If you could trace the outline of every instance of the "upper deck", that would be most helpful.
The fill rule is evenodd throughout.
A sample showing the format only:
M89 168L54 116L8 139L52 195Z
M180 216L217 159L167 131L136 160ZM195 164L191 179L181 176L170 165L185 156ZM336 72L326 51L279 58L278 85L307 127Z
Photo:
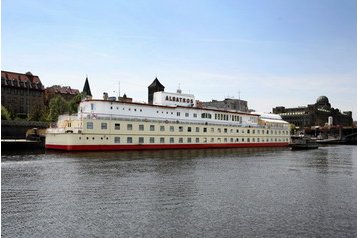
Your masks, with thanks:
M266 123L287 124L287 122L283 121L278 115L270 116L270 114L265 114L265 117L259 115L234 111L193 107L173 106L150 105L150 104L102 100L85 100L80 103L78 111L78 118L81 119L122 119L168 121L174 121L186 123L201 123L249 127L257 127Z

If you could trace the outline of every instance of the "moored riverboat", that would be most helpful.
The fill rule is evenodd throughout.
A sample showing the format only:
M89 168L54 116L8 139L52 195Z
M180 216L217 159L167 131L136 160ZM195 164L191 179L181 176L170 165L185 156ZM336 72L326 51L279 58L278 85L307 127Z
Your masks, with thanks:
M160 91L153 93L153 104L131 102L105 97L101 100L85 99L79 104L77 115L63 115L59 117L56 127L47 129L46 136L46 148L62 150L131 150L154 149L183 149L249 147L284 147L289 145L289 124L281 119L280 115L250 113L237 111L198 107L193 94L173 93Z
M292 150L303 150L316 149L320 146L319 145L316 140L313 139L309 137L302 135L299 135L295 136L291 136L291 141L289 145L290 146Z

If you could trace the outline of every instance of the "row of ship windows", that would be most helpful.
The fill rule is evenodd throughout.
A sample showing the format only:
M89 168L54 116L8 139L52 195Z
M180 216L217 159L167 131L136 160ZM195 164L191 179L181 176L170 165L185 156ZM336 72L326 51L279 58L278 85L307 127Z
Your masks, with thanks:
M214 116L215 116L215 120L221 120L230 121L228 120L242 122L242 117L240 116L224 114L219 113L215 113ZM202 113L201 116L201 118L212 119L212 114L208 113ZM197 118L198 117L197 113L193 113L192 116L193 118ZM181 112L176 112L176 114L179 118L181 116ZM190 113L185 113L185 117L190 117ZM91 110L94 110L94 106L91 105ZM160 112L158 109L156 112L158 115ZM110 109L113 110L114 108L115 107L111 106ZM174 112L170 112L171 115L174 115ZM134 107L133 111L137 111L136 107L135 109ZM131 111L131 108L128 108L128 111ZM257 121L257 118L256 118L252 120L256 121L255 120ZM161 111L162 115L163 113L164 115L164 111ZM167 112L166 110L166 114L169 114L168 110ZM119 107L116 107L117 110L119 110ZM139 109L140 112L142 112L142 109ZM122 110L125 110L125 108L122 108Z
M255 134L255 133L260 134L269 134L288 135L288 131L275 130L253 129L241 129L241 133L245 133L250 134L250 133ZM240 133L240 129L236 129L221 128L217 128L216 131L218 133L236 133ZM105 121L101 123L101 128L102 130L106 130L108 129L108 125ZM94 129L94 125L93 122L87 122L86 127L88 129ZM115 123L114 125L114 129L116 130L120 130L121 128L121 124L119 123ZM167 130L166 129L164 125L160 125L158 130L163 132ZM139 126L138 124L138 130L140 131L144 131L145 129L144 125L140 124ZM127 124L127 130L129 131L133 130L133 124ZM188 126L186 129L187 132L194 132L194 128ZM176 131L183 132L184 132L184 126L178 126L178 130ZM149 131L155 131L155 125L150 125L149 127ZM175 131L175 127L173 126L169 126L169 130L170 132L174 132ZM200 133L200 127L195 127L195 132ZM206 133L207 132L209 131L207 127L204 127L202 132ZM213 133L215 132L215 128L210 128L210 132Z
M209 143L207 142L214 143L229 143L227 142L234 143L240 143L260 142L264 143L265 142L288 142L288 138L254 138L216 138L216 141L214 137L210 138L203 138L203 143ZM168 138L162 137L159 138L159 142L158 140L157 142L155 137L149 137L149 143L167 143ZM186 143L200 143L200 138L193 138L190 137L186 138ZM135 143L134 142L133 137L128 137L124 138L127 144ZM121 143L121 137L114 137L114 143ZM143 137L138 137L138 143L145 143L145 138ZM184 138L181 137L177 139L177 143L184 143ZM174 137L170 137L169 139L169 143L175 143L175 139ZM86 140L95 140L95 137L86 137ZM100 137L101 140L109 140L109 138L107 137ZM82 137L79 137L79 140L82 140Z

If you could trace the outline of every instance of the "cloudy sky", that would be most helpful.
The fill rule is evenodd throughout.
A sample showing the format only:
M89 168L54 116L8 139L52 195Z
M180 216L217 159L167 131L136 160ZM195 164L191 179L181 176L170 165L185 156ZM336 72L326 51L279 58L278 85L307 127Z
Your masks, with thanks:
M296 107L314 103L319 96L324 95L328 97L332 106L343 111L352 111L356 120L357 108L357 11L356 0L161 0L108 0L104 1L72 0L2 0L1 13L1 60L2 70L18 72L30 72L39 76L45 87L58 84L82 90L85 78L88 76L94 98L101 98L104 91L117 96L120 81L120 92L139 101L147 101L147 87L157 76L167 91L175 92L179 85L184 93L193 93L198 100L206 101L214 99L221 100L228 97L247 100L250 108L260 112L271 112L274 106Z

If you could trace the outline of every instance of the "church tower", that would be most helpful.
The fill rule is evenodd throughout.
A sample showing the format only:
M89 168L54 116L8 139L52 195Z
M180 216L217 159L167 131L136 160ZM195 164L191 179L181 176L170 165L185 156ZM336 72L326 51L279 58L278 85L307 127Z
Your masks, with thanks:
M82 93L83 93L83 97L89 98L92 99L92 96L88 80L88 79L87 75L86 78L84 86Z
M157 76L154 81L148 86L148 104L153 104L153 97L154 93L160 91L164 91L164 89L165 87L161 84L157 78Z

